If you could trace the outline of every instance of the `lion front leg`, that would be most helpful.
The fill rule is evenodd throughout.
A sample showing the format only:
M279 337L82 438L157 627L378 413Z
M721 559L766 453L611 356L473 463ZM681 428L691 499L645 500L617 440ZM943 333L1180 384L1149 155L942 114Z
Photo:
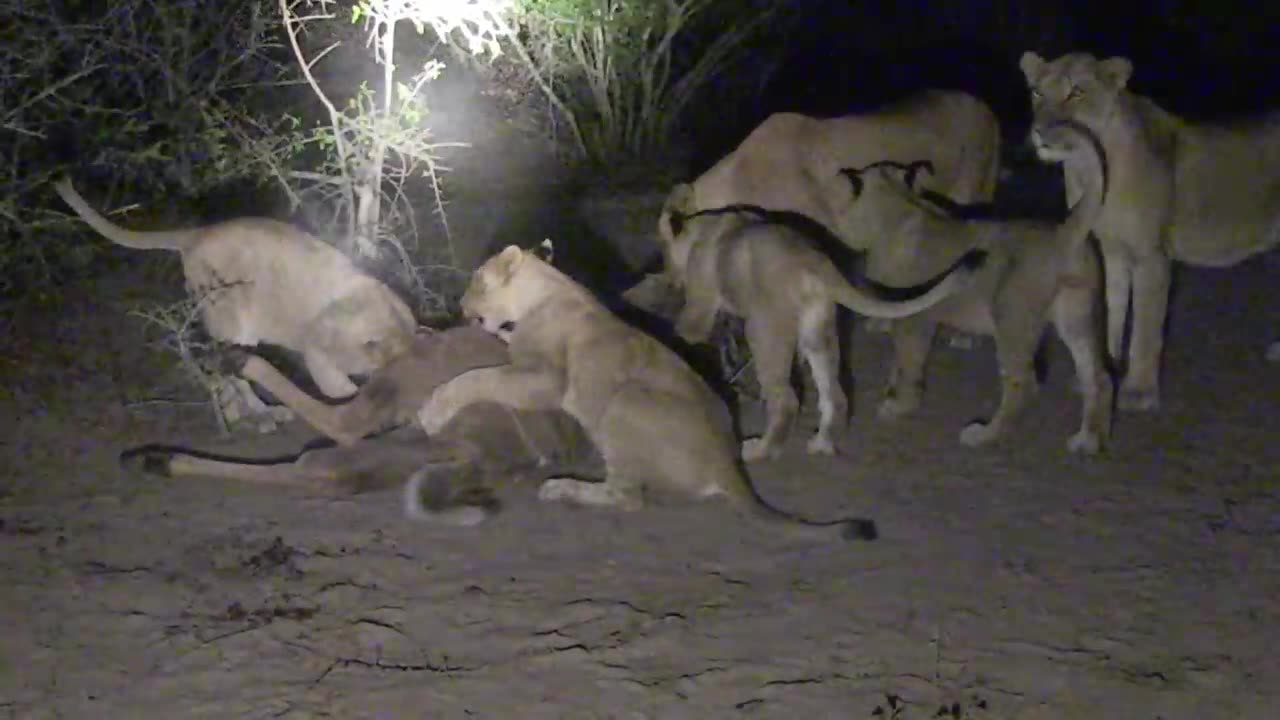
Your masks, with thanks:
M1003 435L1025 406L1030 393L1036 385L1034 357L1044 323L1034 321L1043 314L1033 309L1029 313L1020 317L997 318L997 333L996 340L1001 387L1000 404L994 416L986 422L976 421L969 424L961 431L959 439L964 446L973 447L986 444Z
M713 294L689 288L685 305L681 310L675 322L675 331L682 339L692 344L704 343L709 339L714 327L718 307Z
M552 410L561 408L565 391L565 379L560 373L538 369L529 369L508 365L499 367L472 369L437 387L418 413L418 420L424 431L431 435L438 433L463 407L479 402L491 402L518 410Z
M894 362L883 399L877 409L877 417L883 420L897 419L913 412L919 407L923 395L925 366L937 325L933 320L922 314L895 321L892 336L894 355Z
M1159 408L1159 368L1163 345L1163 335L1168 303L1171 279L1172 261L1160 253L1155 253L1139 261L1133 274L1133 322L1128 365L1121 387L1117 405L1123 410L1153 411Z

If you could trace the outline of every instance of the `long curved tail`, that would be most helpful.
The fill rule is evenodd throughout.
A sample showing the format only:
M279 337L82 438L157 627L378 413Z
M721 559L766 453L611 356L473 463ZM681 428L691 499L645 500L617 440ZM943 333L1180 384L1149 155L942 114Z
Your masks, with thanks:
M727 493L735 509L748 518L791 535L824 542L838 539L846 541L872 541L879 537L878 528L874 520L867 518L847 518L829 521L818 521L807 519L777 508L762 497L744 475L742 479L743 490Z
M443 525L469 527L485 522L497 512L498 504L491 494L460 492L453 477L443 475L443 471L448 471L450 476L455 476L459 468L455 465L440 465L428 464L411 474L405 483L403 493L403 505L406 517L411 520Z
M886 286L864 280L865 284L877 297L852 285L832 266L824 279L834 301L853 311L866 316L893 319L905 317L922 311L968 288L985 263L987 252L981 249L971 249L958 259L944 272L922 284L911 288L901 288Z
M79 217L100 234L115 243L133 249L164 249L178 251L185 249L200 233L200 229L187 229L145 232L129 230L113 223L92 207L87 202L75 189L69 178L62 178L54 183L54 189Z

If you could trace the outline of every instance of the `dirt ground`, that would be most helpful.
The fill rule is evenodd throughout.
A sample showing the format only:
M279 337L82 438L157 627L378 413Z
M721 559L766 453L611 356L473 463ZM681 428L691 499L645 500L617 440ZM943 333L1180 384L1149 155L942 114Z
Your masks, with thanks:
M532 487L515 489L506 513L475 529L440 529L405 521L394 493L339 500L220 481L172 481L124 473L116 463L121 450L155 440L264 458L295 450L313 434L297 424L272 437L218 438L206 407L155 400L187 396L167 356L141 346L141 323L125 314L134 304L171 291L174 278L132 261L51 301L0 310L0 718L756 718L1254 720L1275 717L1280 692L1280 366L1266 364L1261 351L1277 331L1276 261L1259 259L1228 271L1181 270L1166 358L1164 406L1157 415L1119 415L1110 454L1089 460L1064 450L1079 415L1066 352L1052 343L1048 379L1016 434L994 448L967 450L956 439L962 425L996 404L996 369L989 341L967 351L937 344L924 409L909 421L878 423L873 412L889 358L887 337L858 331L851 348L854 417L836 459L808 458L797 434L784 458L752 471L762 493L779 505L813 516L869 515L881 525L878 542L814 547L761 535L719 504L655 508L628 515L536 503ZM759 408L747 408L748 428L760 426Z

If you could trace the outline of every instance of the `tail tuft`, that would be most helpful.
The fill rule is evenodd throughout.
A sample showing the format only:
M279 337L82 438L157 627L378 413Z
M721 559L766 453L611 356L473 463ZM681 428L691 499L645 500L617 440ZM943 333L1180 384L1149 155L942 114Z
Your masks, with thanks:
M122 469L162 477L171 477L170 462L173 456L172 452L150 448L141 448L123 452L119 455L118 462Z
M859 540L866 541L873 541L879 538L877 525L874 520L862 518L853 518L844 522L841 535L844 540L851 541Z
M988 258L988 251L980 249L975 249L969 251L962 256L958 263L963 269L970 271L975 271L982 268Z

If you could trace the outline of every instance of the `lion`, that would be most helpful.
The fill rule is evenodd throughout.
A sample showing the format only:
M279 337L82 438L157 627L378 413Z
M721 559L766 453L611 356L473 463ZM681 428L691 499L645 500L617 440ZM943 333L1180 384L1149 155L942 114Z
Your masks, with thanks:
M959 91L926 90L872 111L832 118L817 118L789 112L771 114L731 152L690 183L693 188L692 211L742 204L801 214L829 228L834 228L842 198L833 205L823 187L843 167L862 167L879 160L912 161L922 159L931 161L936 171L927 181L926 187L963 203L990 203L994 198L999 170L1001 134L998 119L982 100ZM890 321L872 319L867 325L871 330L887 331ZM899 256L908 250L878 247L877 252Z
M1035 129L1069 118L1086 126L1098 137L1107 156L1111 178L1109 192L1092 229L1099 241L1104 262L1108 353L1124 372L1117 405L1124 410L1153 411L1160 407L1159 369L1173 260L1204 267L1227 267L1280 244L1280 127L1280 112L1220 125L1188 122L1127 89L1134 65L1124 57L1100 59L1086 53L1069 53L1049 62L1034 52L1025 52L1019 63L1030 90ZM1127 362L1123 361L1126 320L1131 308L1132 318ZM1082 190L1069 180L1067 187L1068 200L1073 202Z
M783 214L769 213L748 205L693 211L693 186L683 184L675 186L662 210L659 226L665 273L684 293L686 300L675 322L676 333L689 343L706 343L721 310L742 318L769 417L764 435L743 441L742 459L751 462L778 457L800 405L790 381L796 346L809 365L819 400L819 427L806 446L810 454L834 455L836 450L831 435L833 426L846 420L849 402L839 383L835 303L868 317L899 318L920 312L966 288L985 256L981 250L966 256L943 276L932 280L924 293L899 302L878 298L851 285L824 253Z
M352 495L402 486L405 515L411 519L453 526L474 526L492 517L500 507L494 492L518 478L538 479L569 474L598 475L604 466L586 433L571 416L560 410L519 411L494 403L477 403L456 414L438 435L429 438L416 426L418 412L437 386L470 369L505 365L509 360L505 343L480 327L463 326L437 331L421 327L410 350L372 373L367 383L346 403L331 405L307 395L264 359L235 348L223 357L227 372L258 383L337 445L307 450L289 461L265 463L212 457L185 450L150 446L123 452L121 462L128 469L166 477L200 476L305 488L340 495Z
M1111 427L1112 385L1102 348L1099 304L1102 280L1097 255L1087 238L1107 188L1106 157L1090 132L1085 127L1066 122L1042 125L1031 137L1041 161L1060 162L1084 193L1063 223L1029 220L959 219L919 196L895 173L882 167L876 172L845 171L858 194L845 211L843 224L861 232L870 226L886 233L881 242L889 245L906 244L920 249L917 261L929 269L950 262L962 253L981 247L990 253L972 288L915 316L896 321L893 331L895 360L884 400L877 409L879 417L893 419L916 410L922 397L924 367L936 327L941 322L969 333L995 336L1002 390L999 408L990 420L965 426L959 438L967 446L985 445L1003 434L1015 420L1035 386L1034 358L1046 325L1051 321L1071 353L1083 399L1081 425L1068 441L1069 451L1096 454L1105 444Z
M469 371L436 389L420 413L420 422L429 435L440 431L456 413L475 402L496 402L519 410L564 409L582 425L605 461L603 482L588 482L566 477L549 478L539 487L539 499L629 510L642 508L646 492L663 491L689 497L725 496L736 510L769 526L812 539L874 539L875 522L862 518L817 523L777 509L760 498L744 472L728 407L693 370L668 347L613 315L586 289L531 253L512 244L482 264L473 274L461 302L464 316L508 340L511 365Z
M180 252L188 291L198 303L205 328L213 339L240 346L272 343L300 353L305 367L321 392L332 399L343 399L357 392L352 377L369 374L402 353L412 344L416 323L410 307L385 284L357 268L340 250L289 224L265 218L240 218L198 228L148 232L130 231L111 222L86 202L66 177L53 185L58 194L90 227L116 244L135 249L165 249ZM253 409L264 412L265 406L244 380L228 379L238 396Z

